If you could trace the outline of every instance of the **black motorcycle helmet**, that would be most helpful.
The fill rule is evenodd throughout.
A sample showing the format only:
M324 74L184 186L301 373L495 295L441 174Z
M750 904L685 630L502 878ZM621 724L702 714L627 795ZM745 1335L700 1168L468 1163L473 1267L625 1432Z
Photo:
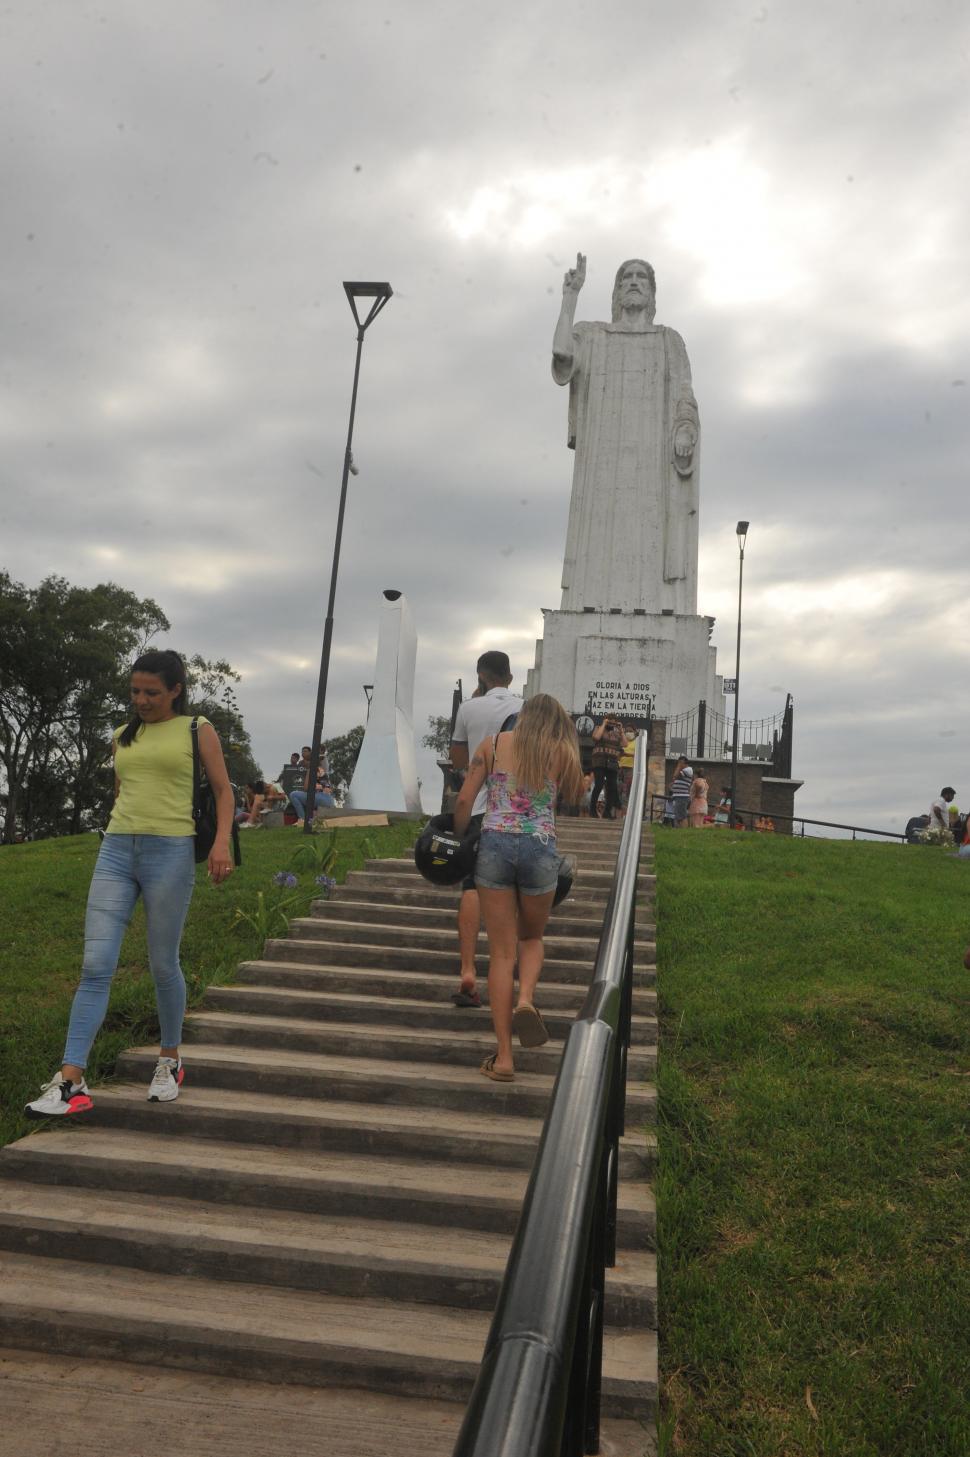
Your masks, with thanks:
M432 884L440 886L454 886L473 872L480 836L478 830L462 837L453 830L453 814L443 814L431 818L415 842L414 859L418 872Z
M560 859L557 885L553 903L553 907L557 906L567 897L571 890L576 871L575 863L571 857L563 855Z

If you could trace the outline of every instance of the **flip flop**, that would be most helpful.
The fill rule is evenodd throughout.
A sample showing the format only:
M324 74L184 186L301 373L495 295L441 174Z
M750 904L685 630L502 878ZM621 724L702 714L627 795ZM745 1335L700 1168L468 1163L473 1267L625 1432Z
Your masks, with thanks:
M515 1081L515 1073L496 1070L494 1065L498 1054L494 1054L484 1060L479 1070L484 1076L494 1081L505 1083Z
M451 1000L456 1007L482 1007L481 998L476 988L470 992L462 989L451 995Z
M512 1020L512 1026L522 1046L526 1048L534 1048L545 1044L550 1038L536 1006L524 1005L515 1009Z

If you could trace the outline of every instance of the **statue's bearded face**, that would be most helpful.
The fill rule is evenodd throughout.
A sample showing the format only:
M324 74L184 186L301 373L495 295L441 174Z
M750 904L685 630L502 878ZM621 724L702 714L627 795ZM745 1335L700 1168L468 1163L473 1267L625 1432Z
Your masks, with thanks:
M636 261L625 268L620 278L619 298L622 308L642 308L647 307L654 302L654 291L649 273L645 264Z
M656 290L654 273L651 265L643 259L629 259L621 265L616 274L612 298L612 315L614 322L618 322L624 313L635 315L641 321L652 323L656 313Z

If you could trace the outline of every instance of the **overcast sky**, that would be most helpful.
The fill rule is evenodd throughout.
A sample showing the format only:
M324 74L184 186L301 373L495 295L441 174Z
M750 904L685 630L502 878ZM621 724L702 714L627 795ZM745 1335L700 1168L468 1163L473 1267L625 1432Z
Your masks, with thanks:
M159 602L173 623L170 645L228 659L244 674L238 697L262 768L272 773L311 728L353 367L354 329L341 280L389 279L395 296L367 335L338 593L327 735L361 722L373 669L381 588L406 592L419 635L415 720L419 735L484 648L506 647L521 685L545 607L557 607L572 465L565 443L566 392L552 384L548 359L564 273L580 248L590 260L578 318L607 318L613 271L629 255L649 257L658 272L658 318L686 340L703 427L699 612L716 616L721 671L733 672L739 516L747 519L741 716L771 714L794 694L797 807L806 814L897 828L947 782L970 805L967 741L967 502L970 374L970 13L960 1L814 0L490 4L187 0L14 0L0 16L0 483L0 565L31 586L53 571L83 586L110 579ZM419 760L429 808L441 783L427 753Z

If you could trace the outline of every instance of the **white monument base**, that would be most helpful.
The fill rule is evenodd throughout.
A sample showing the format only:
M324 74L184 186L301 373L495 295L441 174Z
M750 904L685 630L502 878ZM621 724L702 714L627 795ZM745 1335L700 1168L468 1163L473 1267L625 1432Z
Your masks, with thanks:
M527 674L525 697L544 691L559 700L574 715L588 710L593 716L609 712L628 719L671 718L695 707L703 698L711 711L725 713L722 678L716 672L716 651L709 642L714 620L703 616L625 612L558 611L544 608L543 638L537 641L535 666Z

